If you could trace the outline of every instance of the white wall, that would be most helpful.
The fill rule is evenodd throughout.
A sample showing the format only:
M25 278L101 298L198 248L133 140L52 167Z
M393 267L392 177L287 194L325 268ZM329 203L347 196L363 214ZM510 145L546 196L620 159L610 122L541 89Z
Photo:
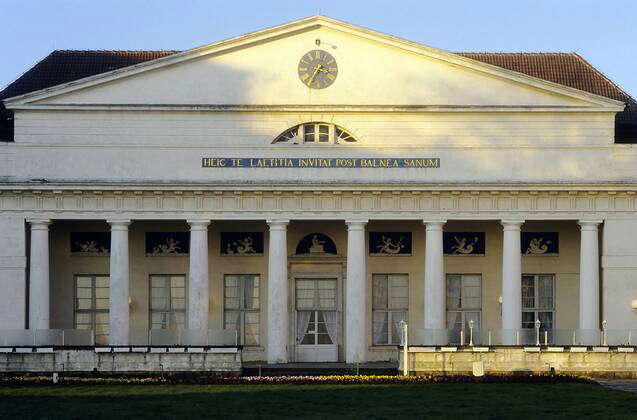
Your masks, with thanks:
M141 112L21 112L16 113L16 143L4 147L6 163L0 167L0 175L16 181L45 178L51 183L64 181L183 183L295 183L299 181L315 183L472 183L583 183L637 180L637 152L630 146L613 145L614 117L610 114L535 113L521 114L480 113L438 114L329 114L257 113ZM441 158L441 167L434 169L367 169L201 168L202 157L316 157ZM303 121L333 121L350 131L359 139L359 143L327 146L270 144L279 133Z
M603 275L602 282L602 318L607 321L609 329L632 329L637 330L637 310L631 308L631 301L637 299L637 249L635 245L637 241L637 219L634 214L630 217L622 219L608 219L604 220L602 264Z
M26 274L25 270L26 264L26 236L25 221L23 217L6 215L0 218L0 329L22 329L26 327Z

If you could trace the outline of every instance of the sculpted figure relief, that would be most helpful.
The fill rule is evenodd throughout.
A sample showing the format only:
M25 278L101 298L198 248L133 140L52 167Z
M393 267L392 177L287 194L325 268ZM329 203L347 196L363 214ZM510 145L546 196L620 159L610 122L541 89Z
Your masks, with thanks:
M170 237L166 239L166 243L153 247L153 253L177 253L181 252L181 247L178 245L180 241L174 239Z
M387 237L383 234L382 239L383 243L377 246L378 251L379 253L394 254L398 254L404 247L403 241L404 237L400 237L396 242L392 241L391 238Z
M473 242L467 244L467 239L465 238L458 239L458 238L454 236L454 240L456 241L456 245L452 246L452 254L471 254L474 250L475 246L478 241L478 237L474 237Z
M548 245L550 245L552 241L548 240L543 243L543 238L533 238L529 243L529 245L525 252L527 254L545 254L548 250Z
M82 243L76 242L76 245L80 248L80 252L85 253L107 253L109 249L107 249L102 246L98 246L98 245L97 241L91 240L88 241L84 243Z
M322 241L318 239L317 235L314 235L312 239L312 244L310 248L310 253L325 253L324 247L325 241Z

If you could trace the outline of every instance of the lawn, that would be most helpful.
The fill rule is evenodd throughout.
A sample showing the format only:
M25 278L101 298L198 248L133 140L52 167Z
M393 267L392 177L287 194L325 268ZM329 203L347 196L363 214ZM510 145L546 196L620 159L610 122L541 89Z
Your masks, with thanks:
M190 419L206 417L234 419L247 418L349 418L353 419L444 418L496 419L500 418L529 419L578 418L637 419L637 394L606 389L598 385L575 383L553 383L475 384L441 383L433 384L350 385L164 385L6 386L0 387L0 418L25 419L65 418L90 419L154 419L175 418Z

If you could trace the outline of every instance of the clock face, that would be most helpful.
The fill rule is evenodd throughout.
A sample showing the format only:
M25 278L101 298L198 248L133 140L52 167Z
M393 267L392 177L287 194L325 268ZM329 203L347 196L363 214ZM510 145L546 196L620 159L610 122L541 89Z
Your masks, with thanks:
M323 89L331 85L336 79L338 72L337 64L333 56L327 52L322 50L312 50L305 54L301 59L298 66L298 74L301 81L310 88L315 89Z

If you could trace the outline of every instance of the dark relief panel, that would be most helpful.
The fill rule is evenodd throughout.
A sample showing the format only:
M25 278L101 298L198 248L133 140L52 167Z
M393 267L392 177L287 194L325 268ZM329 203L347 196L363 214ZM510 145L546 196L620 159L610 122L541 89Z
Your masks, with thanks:
M189 253L189 232L146 232L145 250L146 254L155 255L185 255Z
M303 238L298 244L296 248L296 255L301 255L308 254L315 255L328 254L337 255L337 250L336 245L332 239L326 235L319 233L311 233Z
M445 255L485 255L485 232L443 232L443 247Z
M521 232L521 253L524 255L555 255L559 254L559 237L558 232Z
M412 232L369 232L369 255L412 255Z
M221 232L221 241L220 245L221 255L228 256L259 256L263 255L264 247L264 236L263 232Z
M87 255L106 255L110 253L110 232L70 232L70 247L71 253Z

